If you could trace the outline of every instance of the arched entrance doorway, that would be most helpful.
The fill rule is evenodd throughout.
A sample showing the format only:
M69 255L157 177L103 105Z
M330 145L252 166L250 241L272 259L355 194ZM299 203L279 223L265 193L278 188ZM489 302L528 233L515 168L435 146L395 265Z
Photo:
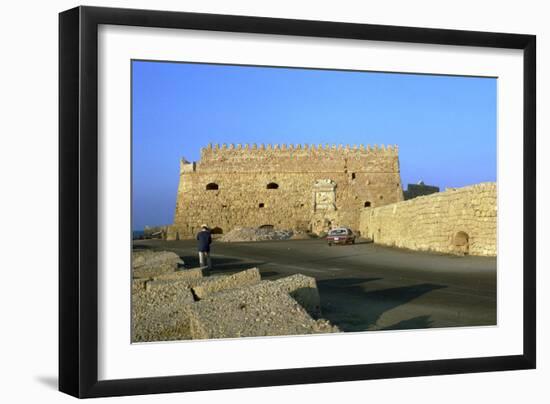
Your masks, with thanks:
M466 232L462 231L458 231L453 237L452 244L453 250L457 253L467 255L469 252L469 236Z
M223 234L223 229L219 227L215 227L211 229L211 234Z

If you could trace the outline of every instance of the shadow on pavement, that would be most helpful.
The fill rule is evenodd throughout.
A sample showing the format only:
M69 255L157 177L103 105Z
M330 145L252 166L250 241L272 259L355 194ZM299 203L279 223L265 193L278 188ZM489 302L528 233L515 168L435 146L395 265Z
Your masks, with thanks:
M448 287L443 285L429 283L370 291L366 290L364 283L381 279L380 278L347 278L342 279L317 281L321 300L322 316L336 325L343 331L365 331L375 326L378 320L385 312L407 303L429 292ZM425 316L421 316L414 319L407 320L393 325L391 329L424 328L430 326L428 319L420 318Z
M433 323L431 320L429 315L422 315L424 316L419 316L409 319L400 321L392 325L387 327L381 328L381 330L395 330L414 329L418 329L431 328Z
M273 278L273 280L277 278L288 276L287 274L282 274L276 271L262 271L260 267L261 278L262 280L267 279Z
M152 247L148 245L140 244L133 243L132 245L132 249L135 250L141 250L152 249Z
M329 290L333 288L345 288L346 292L351 287L357 287L362 284L369 282L376 281L384 279L380 277L372 277L370 278L345 278L331 279L317 280L317 285L321 294L324 289Z

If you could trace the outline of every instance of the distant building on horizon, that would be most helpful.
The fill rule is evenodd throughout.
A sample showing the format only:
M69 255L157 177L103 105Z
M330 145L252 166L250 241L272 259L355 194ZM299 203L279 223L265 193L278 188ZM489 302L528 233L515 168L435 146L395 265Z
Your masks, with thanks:
M427 185L422 181L420 181L416 184L408 184L407 189L403 191L404 200L407 200L415 198L419 196L428 195L440 192L440 188L436 186L431 185Z

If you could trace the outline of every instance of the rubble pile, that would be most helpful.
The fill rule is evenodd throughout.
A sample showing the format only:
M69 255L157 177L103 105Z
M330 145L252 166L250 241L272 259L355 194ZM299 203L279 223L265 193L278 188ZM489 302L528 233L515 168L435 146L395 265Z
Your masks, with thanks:
M269 228L238 227L232 230L220 238L219 241L226 242L238 242L257 241L280 240L289 240L295 233L291 230L276 230Z
M294 231L293 234L290 239L295 240L305 240L313 238L314 236L310 233L303 231Z

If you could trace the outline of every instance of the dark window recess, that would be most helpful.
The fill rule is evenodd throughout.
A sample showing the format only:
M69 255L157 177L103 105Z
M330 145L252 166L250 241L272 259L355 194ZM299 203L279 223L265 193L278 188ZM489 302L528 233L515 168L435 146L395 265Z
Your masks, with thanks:
M353 181L356 177L356 174L354 173L351 174L351 178Z
M364 204L364 207L370 207L371 206L371 202L370 201L366 201Z
M259 208L264 208L265 204L264 206L264 203L259 203Z
M272 182L268 184L267 185L266 189L278 189L279 187L280 186L276 183Z
M206 190L218 190L219 188L218 184L214 183L210 183L206 185Z

